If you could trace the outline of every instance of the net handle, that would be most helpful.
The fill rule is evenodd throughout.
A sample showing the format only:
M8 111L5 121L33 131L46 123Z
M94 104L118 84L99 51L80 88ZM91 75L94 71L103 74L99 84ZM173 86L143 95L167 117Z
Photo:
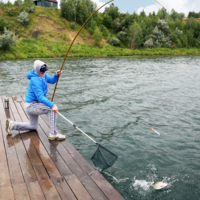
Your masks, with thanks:
M98 144L94 139L89 136L83 131L74 124L60 113L58 111L58 113L61 117L67 121L81 132L91 140L96 144L98 145Z

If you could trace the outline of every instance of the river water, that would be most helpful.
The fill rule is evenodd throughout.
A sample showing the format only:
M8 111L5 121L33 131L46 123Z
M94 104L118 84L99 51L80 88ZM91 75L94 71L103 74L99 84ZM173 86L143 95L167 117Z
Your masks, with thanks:
M129 57L107 58L93 58L67 59L57 89L54 101L59 106L59 111L97 141L119 156L114 166L106 170L102 174L119 192L126 199L153 199L169 200L174 199L195 200L200 198L200 120L200 56L174 57L168 57ZM27 71L32 69L34 60L0 61L0 95L17 95L26 93L28 82L26 78ZM58 128L66 135L68 139L92 166L90 158L96 150L96 145L75 128L58 116ZM63 59L42 59L49 67L48 74L52 75L62 64ZM164 181L169 184L165 189L158 191L152 189L151 184L155 181ZM54 86L50 85L48 97L51 98ZM150 127L154 128L160 135L152 131Z

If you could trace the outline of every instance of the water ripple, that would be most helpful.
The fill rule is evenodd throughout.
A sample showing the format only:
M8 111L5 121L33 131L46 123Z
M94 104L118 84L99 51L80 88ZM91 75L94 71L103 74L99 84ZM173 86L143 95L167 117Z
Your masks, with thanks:
M68 118L89 135L119 156L118 160L113 167L109 169L103 174L110 183L127 199L167 199L199 199L200 193L199 174L200 145L199 147L200 138L199 134L200 130L200 69L198 65L200 61L200 56L176 57L141 57L137 57L67 59L57 89L54 101L58 105L60 112ZM28 70L32 69L34 59L28 60L0 61L1 76L0 81L0 95L17 95L26 93L28 82L25 77ZM96 150L96 146L78 131L58 117L58 126L61 130L86 159L92 164L90 158ZM48 72L51 76L61 65L63 59L42 59L50 67ZM170 184L164 191L155 192L150 186L152 182L164 180ZM51 98L54 86L50 84L48 97ZM155 129L162 135L158 135L149 128Z

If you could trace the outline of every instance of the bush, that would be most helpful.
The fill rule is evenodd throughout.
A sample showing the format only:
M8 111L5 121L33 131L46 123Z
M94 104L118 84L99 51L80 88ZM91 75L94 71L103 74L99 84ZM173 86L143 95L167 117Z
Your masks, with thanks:
M23 5L20 9L20 13L24 11L25 9L25 7Z
M67 33L63 33L62 38L64 40L68 40L68 38L66 34Z
M119 46L120 42L120 40L118 38L114 37L110 38L109 37L108 41L110 45L115 46Z
M103 35L97 26L94 32L93 37L95 41L95 44L98 45L99 45L103 38Z
M18 17L18 21L24 26L27 26L29 22L28 15L29 14L25 11L23 11L23 13L22 11Z
M8 11L8 15L11 16L13 16L13 12L12 9L9 9Z
M7 20L3 19L5 18L0 17L0 32L3 33L4 31L4 27L7 27Z
M8 30L9 29L4 28L4 34L0 36L0 48L4 50L5 51L7 49L11 46L16 46L17 37L13 37L15 36L15 33Z
M76 23L75 22L71 22L73 23L70 23L70 26L73 31L75 28Z
M101 32L102 32L104 37L108 37L109 33L109 32L105 26L104 25L100 25L99 27Z
M28 10L28 13L33 13L34 11L34 7L30 7Z
M153 48L154 47L154 43L152 38L151 38L145 42L144 45L145 48Z

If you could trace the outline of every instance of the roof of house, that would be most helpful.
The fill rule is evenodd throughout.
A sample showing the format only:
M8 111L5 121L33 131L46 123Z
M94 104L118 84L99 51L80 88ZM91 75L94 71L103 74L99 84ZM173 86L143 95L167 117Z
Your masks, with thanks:
M47 1L58 3L56 0L44 0ZM40 0L32 0L35 1L42 1Z
M57 3L57 1L55 0L47 0L45 1L49 1Z

